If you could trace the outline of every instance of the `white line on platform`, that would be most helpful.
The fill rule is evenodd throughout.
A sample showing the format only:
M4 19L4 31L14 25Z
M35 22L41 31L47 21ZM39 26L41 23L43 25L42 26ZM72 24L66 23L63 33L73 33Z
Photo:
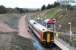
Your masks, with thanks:
M67 47L67 46L55 39L54 38L54 43L63 50L69 50L71 49Z

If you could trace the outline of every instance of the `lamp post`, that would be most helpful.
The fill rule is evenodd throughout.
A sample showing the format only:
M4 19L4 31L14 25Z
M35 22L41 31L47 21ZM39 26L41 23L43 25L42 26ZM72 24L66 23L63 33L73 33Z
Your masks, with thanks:
M72 32L71 27L71 22L67 23L69 24L70 30L69 29L70 35L70 41L71 39Z

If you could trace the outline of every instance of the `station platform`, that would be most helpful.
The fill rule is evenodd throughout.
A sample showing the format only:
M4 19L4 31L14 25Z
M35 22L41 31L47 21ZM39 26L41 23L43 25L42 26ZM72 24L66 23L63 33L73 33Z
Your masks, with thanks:
M71 44L67 43L61 39L60 39L56 37L55 36L54 42L57 46L63 50L76 50L76 48L71 46L69 45Z

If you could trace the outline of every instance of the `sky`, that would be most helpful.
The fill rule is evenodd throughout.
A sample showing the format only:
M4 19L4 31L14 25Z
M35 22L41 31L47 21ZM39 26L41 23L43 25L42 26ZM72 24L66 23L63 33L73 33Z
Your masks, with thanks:
M0 0L0 5L3 5L8 8L9 7L16 8L14 7L26 8L41 8L41 6L45 4L45 5L52 4L57 0Z

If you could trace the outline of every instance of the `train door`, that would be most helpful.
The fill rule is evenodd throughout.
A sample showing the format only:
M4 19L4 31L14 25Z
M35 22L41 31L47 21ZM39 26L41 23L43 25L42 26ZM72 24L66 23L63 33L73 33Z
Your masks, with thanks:
M54 38L53 32L48 32L47 35L47 43L49 43L53 42Z
M52 43L53 43L54 37L53 32L45 32L43 38L44 39L46 40L46 44L48 44L48 45Z

